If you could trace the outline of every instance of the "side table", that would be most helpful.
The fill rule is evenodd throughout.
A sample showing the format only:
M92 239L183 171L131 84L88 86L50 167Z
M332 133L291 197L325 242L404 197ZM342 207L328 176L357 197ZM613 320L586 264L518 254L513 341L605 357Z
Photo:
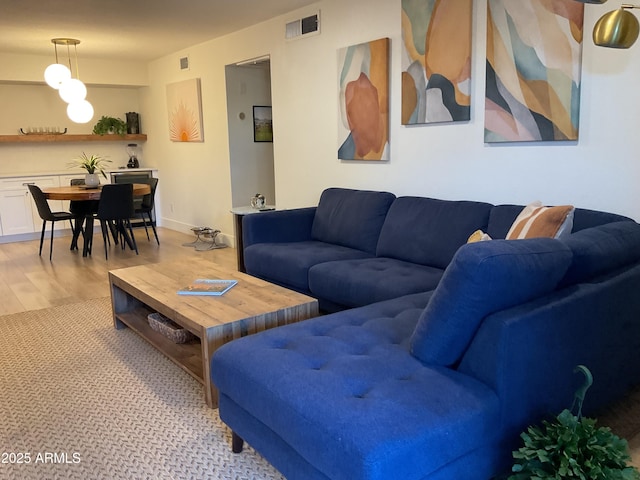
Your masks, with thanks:
M246 273L244 261L242 224L242 220L245 215L258 213L266 211L271 211L276 210L275 205L267 205L259 209L248 206L235 207L231 209L231 212L234 216L234 223L236 243L237 267L239 272Z

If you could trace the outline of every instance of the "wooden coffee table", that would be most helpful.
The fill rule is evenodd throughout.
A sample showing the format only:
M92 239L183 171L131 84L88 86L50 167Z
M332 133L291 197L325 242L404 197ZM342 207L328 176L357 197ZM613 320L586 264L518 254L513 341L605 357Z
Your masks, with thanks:
M318 315L317 300L272 284L254 277L226 268L206 260L196 260L184 262L151 264L109 271L114 322L115 328L120 329L127 325L204 385L206 403L213 408L217 407L217 390L210 379L210 359L216 349L234 339L271 328L307 319ZM239 282L222 296L204 296L177 295L177 290L199 278L222 279L234 279ZM177 344L149 326L147 315L158 312L194 334L197 340L182 344Z

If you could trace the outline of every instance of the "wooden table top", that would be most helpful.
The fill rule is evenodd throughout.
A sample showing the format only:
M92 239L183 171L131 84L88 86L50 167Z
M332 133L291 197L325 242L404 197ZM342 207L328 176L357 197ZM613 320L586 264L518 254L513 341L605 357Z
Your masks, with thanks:
M87 200L99 200L101 195L101 187L91 188L82 185L74 186L51 187L41 188L46 198L52 200L76 200L80 201ZM147 184L133 183L133 196L142 196L151 193L150 185Z
M318 315L317 300L308 296L281 287L204 259L187 262L172 262L142 265L109 271L110 282L132 294L146 304L195 332L229 325L241 320L254 319L257 323L266 312L280 312L282 324L288 323L288 315L296 316L303 312L306 318ZM197 295L177 295L178 290L201 278L238 280L237 284L221 296Z

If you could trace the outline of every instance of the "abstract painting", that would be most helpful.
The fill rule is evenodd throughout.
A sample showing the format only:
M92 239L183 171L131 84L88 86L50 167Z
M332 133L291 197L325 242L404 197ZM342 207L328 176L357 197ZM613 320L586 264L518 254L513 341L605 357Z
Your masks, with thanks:
M584 4L571 0L488 0L486 72L485 116L485 143L507 142L561 141L578 140Z
M167 102L169 118L169 126L170 140L176 142L203 142L201 97L200 78L183 81L167 85Z
M470 120L470 111L472 10L473 4L472 0L402 0L402 34L403 38L402 61L402 125L409 125Z
M338 158L342 160L389 160L389 38L385 38L344 48L338 51L339 101Z

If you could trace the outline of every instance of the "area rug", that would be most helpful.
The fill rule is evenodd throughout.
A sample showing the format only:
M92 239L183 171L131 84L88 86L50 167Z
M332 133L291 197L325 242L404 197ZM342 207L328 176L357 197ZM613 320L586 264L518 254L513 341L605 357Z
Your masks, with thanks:
M283 480L282 476L247 444L240 455L231 453L229 429L219 420L217 410L206 407L202 386L190 376L129 329L114 330L109 298L102 299L0 317L0 474L0 480L63 479L162 479ZM640 388L636 388L629 396L606 412L599 420L599 424L609 426L620 436L630 439L640 433Z
M114 330L109 298L102 298L81 303L0 317L0 479L231 479L235 480L264 479L283 480L282 476L248 445L240 455L232 454L230 432L219 419L217 411L206 406L202 386L195 380L129 329Z

